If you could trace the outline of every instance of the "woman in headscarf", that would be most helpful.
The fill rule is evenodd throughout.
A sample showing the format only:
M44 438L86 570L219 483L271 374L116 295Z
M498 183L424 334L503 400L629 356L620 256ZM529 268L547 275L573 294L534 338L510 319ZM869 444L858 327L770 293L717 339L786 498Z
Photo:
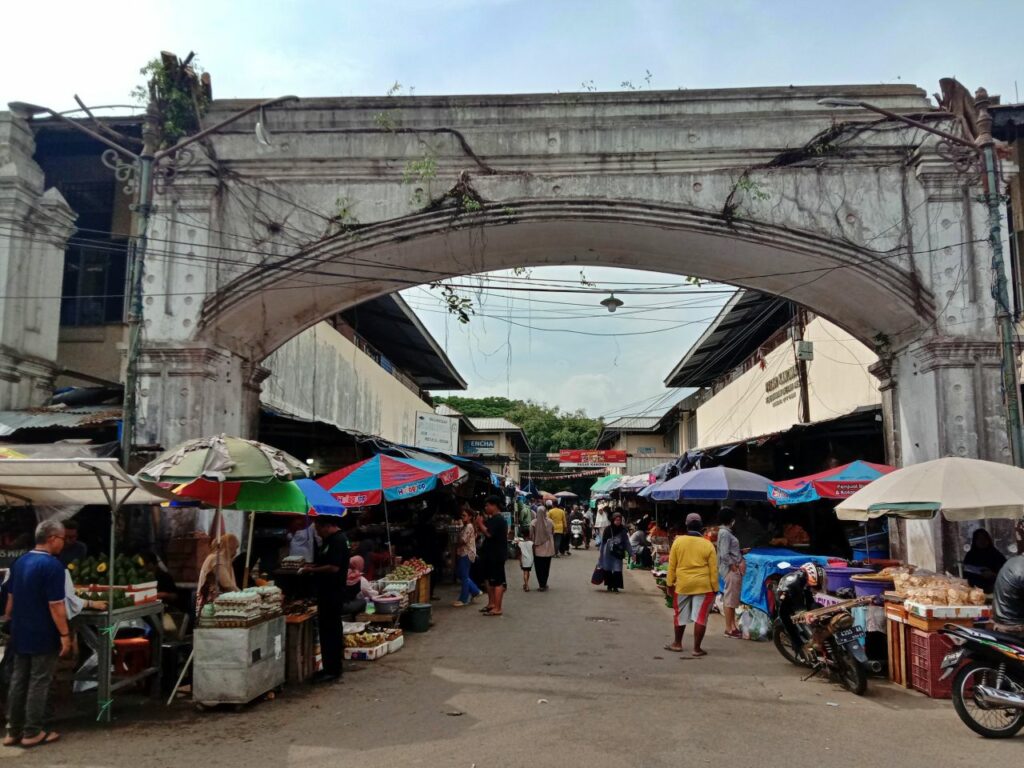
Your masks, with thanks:
M603 535L610 522L607 512L607 507L606 502L598 502L597 512L594 525L595 537L595 544L601 545Z
M346 616L361 613L365 610L367 601L379 594L364 576L365 561L363 557L358 555L350 556L343 598L342 614Z
M971 549L963 556L964 575L971 587L981 588L988 594L993 591L996 578L1006 559L997 549L989 532L983 528L978 528L973 532Z
M227 532L214 541L210 551L201 568L198 583L197 614L206 603L214 601L220 593L239 591L233 568L233 561L238 552L240 544L238 537Z
M604 572L606 590L618 593L623 587L623 567L626 556L633 554L627 530L625 526L622 513L616 509L612 515L610 524L602 533L598 565Z
M552 557L555 555L554 526L544 507L539 507L534 519L530 524L530 538L533 543L534 566L539 586L538 591L547 591Z

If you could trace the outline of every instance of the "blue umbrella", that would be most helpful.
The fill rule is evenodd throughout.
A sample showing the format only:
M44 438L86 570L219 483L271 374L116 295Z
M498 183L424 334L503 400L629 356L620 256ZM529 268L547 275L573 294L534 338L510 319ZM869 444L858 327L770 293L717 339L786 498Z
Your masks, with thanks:
M724 467L695 470L679 475L661 484L650 493L650 497L657 501L712 500L731 500L764 501L768 498L769 479L751 472Z

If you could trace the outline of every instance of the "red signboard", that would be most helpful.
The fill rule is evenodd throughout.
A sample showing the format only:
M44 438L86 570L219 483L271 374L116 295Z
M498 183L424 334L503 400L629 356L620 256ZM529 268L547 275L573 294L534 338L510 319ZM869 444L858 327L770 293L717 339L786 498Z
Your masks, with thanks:
M559 451L559 462L561 467L597 467L618 464L626 464L627 458L627 451L617 450L597 450L572 449Z

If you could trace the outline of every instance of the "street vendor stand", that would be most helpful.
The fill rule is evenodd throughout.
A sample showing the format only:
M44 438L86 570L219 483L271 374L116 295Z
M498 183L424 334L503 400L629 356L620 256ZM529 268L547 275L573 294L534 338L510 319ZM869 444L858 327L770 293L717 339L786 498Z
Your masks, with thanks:
M116 513L129 501L134 504L160 504L166 497L145 490L121 468L117 460L108 458L82 459L0 459L0 496L6 504L13 506L67 506L108 505L111 511L110 546L109 557L112 564L115 559ZM112 657L114 639L118 626L129 619L153 617L151 623L160 627L155 637L162 640L162 604L158 602L119 610L113 609L113 599L108 600L108 610L104 613L85 611L72 624L85 644L97 651L97 719L109 723L112 714L113 692L146 677L155 676L154 692L159 693L160 646L150 655L154 660L151 666L139 673L114 682ZM114 591L114 569L110 567L107 588L110 599Z
M237 626L198 626L194 634L195 659L193 673L193 698L198 706L203 707L225 704L244 705L261 695L282 686L286 679L285 636L285 616L275 615L252 622L239 622Z

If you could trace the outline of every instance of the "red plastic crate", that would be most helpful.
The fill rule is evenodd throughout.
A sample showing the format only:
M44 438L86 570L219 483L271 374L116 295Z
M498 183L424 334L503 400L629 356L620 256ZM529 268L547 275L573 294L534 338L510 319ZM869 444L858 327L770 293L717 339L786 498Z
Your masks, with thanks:
M947 637L939 633L910 628L909 641L909 667L912 687L932 698L951 698L952 677L940 681L942 661L947 652L952 649L953 644Z

